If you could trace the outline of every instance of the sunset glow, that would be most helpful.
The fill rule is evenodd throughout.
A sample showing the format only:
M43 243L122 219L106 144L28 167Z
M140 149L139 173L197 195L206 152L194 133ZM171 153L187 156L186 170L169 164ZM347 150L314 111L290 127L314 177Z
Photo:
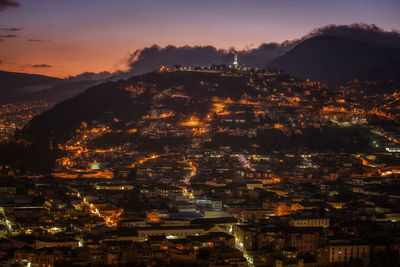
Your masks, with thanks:
M86 1L71 0L67 1L40 0L42 1L22 0L19 7L10 7L0 12L0 69L9 71L35 73L59 77L79 74L87 71L94 72L124 70L128 68L127 57L136 50L156 44L162 47L170 44L177 46L211 45L220 48L248 49L258 47L261 43L278 42L300 38L315 28L330 24L373 23L386 30L399 29L400 25L398 18L400 11L400 2L391 0L377 1L317 1L313 0L295 1L261 1L255 0L247 1L229 0L209 1L156 0L146 1L110 1L106 0Z

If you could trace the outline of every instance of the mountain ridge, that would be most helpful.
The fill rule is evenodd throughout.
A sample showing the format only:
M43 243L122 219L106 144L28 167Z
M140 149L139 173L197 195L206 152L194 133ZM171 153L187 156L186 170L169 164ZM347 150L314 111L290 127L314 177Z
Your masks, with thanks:
M62 82L63 80L59 78L42 75L37 74L23 73L15 72L11 72L0 70L0 85L1 83L0 92L0 96L10 96L19 94L24 93L35 92L39 88L45 88L53 86L58 84Z
M305 79L309 78L313 80L326 82L339 81L339 82L349 80L356 78L363 77L365 73L372 72L377 68L381 68L395 61L400 60L400 50L393 48L380 46L335 36L317 36L305 40L296 46L284 55L275 59L267 66L281 70L290 75L300 78Z

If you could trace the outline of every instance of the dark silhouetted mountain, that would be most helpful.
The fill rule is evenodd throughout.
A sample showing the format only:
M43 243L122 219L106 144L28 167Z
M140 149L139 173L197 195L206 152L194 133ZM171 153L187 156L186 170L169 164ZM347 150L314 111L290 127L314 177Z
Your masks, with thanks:
M105 80L113 76L114 75L118 74L118 71L114 73L111 73L107 71L103 71L103 72L96 73L92 72L86 72L79 74L75 76L70 76L64 80L68 82L86 81L101 80Z
M387 64L373 69L373 70L366 72L361 75L361 79L378 80L391 80L393 81L395 85L400 86L400 60L395 60Z
M315 29L309 34L302 38L302 40L308 39L312 37L319 36L331 36L340 37L353 40L372 44L380 46L390 47L400 49L400 33L397 31L386 31L373 24L370 25L361 23L346 25L329 25L319 28Z
M60 101L67 99L82 93L87 89L100 83L105 82L102 80L84 80L82 81L66 82L44 90L30 94L24 95L24 98L28 99L37 98L41 98L41 99L45 98L54 97L60 99Z
M51 98L52 99L56 99L60 102L83 92L90 87L97 85L108 80L110 73L106 72L100 73L83 73L83 74L63 79L54 78L40 75L7 72L0 71L0 103L8 103L18 101L41 99L42 100Z
M299 78L309 78L313 80L330 82L337 81L343 81L365 76L366 73L370 73L377 69L387 66L400 59L400 50L392 48L374 45L344 38L328 36L318 36L306 40L299 44L290 51L281 57L277 58L270 63L269 67L278 69Z
M21 73L8 72L4 71L0 71L0 96L3 97L10 96L14 96L37 91L53 86L62 82L62 79L41 75Z

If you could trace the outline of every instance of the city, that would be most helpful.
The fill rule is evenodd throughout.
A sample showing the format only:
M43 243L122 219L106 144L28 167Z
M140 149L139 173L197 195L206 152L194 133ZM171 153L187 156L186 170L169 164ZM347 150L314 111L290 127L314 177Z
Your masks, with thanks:
M356 264L370 264L371 260L384 262L400 250L400 242L397 229L400 218L399 201L399 136L376 118L397 121L396 107L397 93L378 94L362 93L354 88L366 86L355 80L333 94L325 84L297 80L278 73L216 66L208 68L162 68L149 76L161 85L171 75L190 75L190 83L198 83L205 91L194 99L196 91L188 92L184 84L177 84L158 91L144 79L127 81L122 90L128 93L131 103L149 92L147 110L136 122L113 118L107 122L94 121L82 123L69 140L58 148L62 157L57 158L51 177L22 174L2 186L3 236L20 248L27 246L32 248L14 255L13 262L29 259L52 264L85 261L95 264L124 264L139 262L146 265L186 264L203 263L264 266L271 264L300 264L310 266L352 261ZM248 88L246 94L223 98L225 83L231 79L241 80ZM195 107L191 101L208 102L207 109ZM203 82L204 75L215 78L221 83ZM335 146L322 142L324 138L330 138ZM2 173L15 171L3 165ZM221 89L220 95L215 93L216 88Z
M294 38L283 26L292 15L304 29L310 25L301 20L307 15L318 25L332 19L324 7L304 0L291 4L295 10L283 3L245 3L233 1L227 7L207 0L203 3L149 3L116 1L114 5L102 0L96 6L73 1L66 3L15 1L0 1L0 45L0 101L0 266L54 267L59 266L231 266L241 267L400 266L400 46L400 33L387 27L400 28L389 10L400 8L399 4L388 1L347 4L368 12L355 14L357 19L368 21L376 18L369 14L379 14L383 29L371 24L328 25L305 34L298 29ZM270 35L275 38L286 32L281 42L264 42L258 47L239 42L234 44L237 48L223 49L231 40L215 21L197 20L198 11L221 12L221 23L242 39L254 30L253 40L263 32L246 24L246 20L256 18L266 23L255 7L266 13L277 23ZM142 44L118 35L127 24L146 43ZM332 5L334 12L353 21L353 15L345 12L349 6L341 0ZM215 45L203 45L197 34L214 30L224 37L206 40ZM125 47L122 42L130 42L136 50L115 65L115 59ZM305 11L300 4L327 15L326 20ZM120 45L112 54L104 52L111 39ZM182 36L195 42L182 45L179 40ZM275 17L273 9L278 7L283 17ZM154 35L162 45L151 45ZM229 20L235 14L240 26ZM70 15L75 11L79 27ZM51 27L44 30L43 21ZM149 22L147 16L158 20Z

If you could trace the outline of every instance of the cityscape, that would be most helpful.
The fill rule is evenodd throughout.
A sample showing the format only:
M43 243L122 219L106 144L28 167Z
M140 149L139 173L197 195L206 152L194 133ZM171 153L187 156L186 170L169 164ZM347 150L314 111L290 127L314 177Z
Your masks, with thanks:
M258 48L223 48L223 42L220 46L190 45L145 46L124 59L125 69L96 69L106 61L89 62L85 71L80 71L81 61L54 57L52 48L46 48L39 64L25 63L17 44L11 50L12 41L35 33L15 17L39 29L41 25L30 12L40 7L47 16L59 7L76 10L76 16L95 16L86 9L124 23L124 9L147 10L150 6L159 17L180 15L195 8L227 10L231 8L207 1L202 4L171 1L178 9L159 11L156 7L166 4L116 1L114 6L102 0L97 4L113 14L117 9L121 17L98 12L98 8L85 3L80 10L75 2L60 4L22 1L0 1L0 46L0 79L0 266L255 266L298 267L337 266L400 266L400 34L398 30L389 30L387 25L400 29L398 21L392 24L390 9L400 10L400 5L391 1L355 3L358 19L368 21L379 13L383 28L370 24L331 25L282 43L262 43ZM50 46L60 38L50 27L40 39L27 39L28 45ZM263 10L289 8L280 4L246 3L231 1L235 11L253 5ZM322 12L326 10L312 1L301 0L302 4ZM192 29L183 37L192 38L191 31L201 31L193 14ZM139 32L156 31L138 15L143 23ZM59 12L60 25L67 25L64 11ZM345 11L345 1L338 1L336 8ZM167 32L181 28L168 22ZM81 28L94 26L85 20ZM160 35L159 42L171 41Z

